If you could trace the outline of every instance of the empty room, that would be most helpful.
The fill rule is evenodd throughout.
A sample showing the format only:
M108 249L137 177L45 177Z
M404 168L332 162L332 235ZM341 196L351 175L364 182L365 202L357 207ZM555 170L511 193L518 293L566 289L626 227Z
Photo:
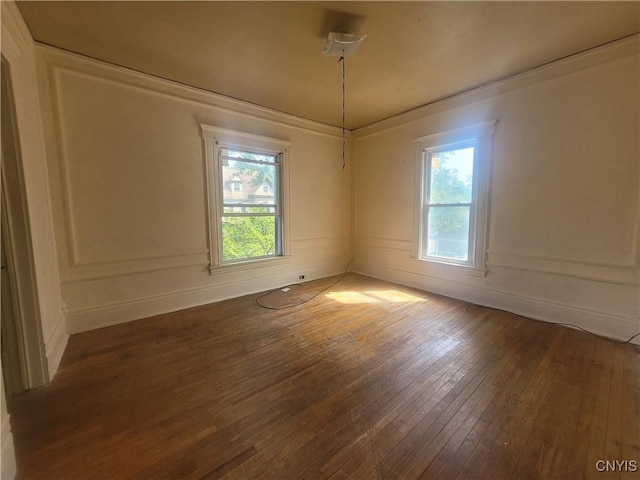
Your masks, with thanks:
M2 351L1 478L32 480L137 479L640 479L640 2L236 1L1 1L1 314Z

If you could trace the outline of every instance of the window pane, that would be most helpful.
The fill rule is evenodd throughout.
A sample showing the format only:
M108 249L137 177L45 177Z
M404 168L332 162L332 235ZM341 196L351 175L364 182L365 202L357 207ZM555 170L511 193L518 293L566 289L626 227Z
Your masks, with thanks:
M223 184L223 202L226 204L234 203L255 204L275 204L276 201L275 190L277 179L276 165L259 164L237 161L230 161L227 165L223 164L222 170Z
M222 229L223 245L222 260L224 261L276 255L276 216L261 216L257 217L222 217Z
M430 189L429 204L466 203L471 203L472 199L473 166L474 158L474 146L469 147L441 150L429 153L430 175Z
M428 229L426 250L427 256L464 261L469 261L469 237L470 207L466 206L462 207L454 207L450 206L446 207L433 206L429 208L428 221Z

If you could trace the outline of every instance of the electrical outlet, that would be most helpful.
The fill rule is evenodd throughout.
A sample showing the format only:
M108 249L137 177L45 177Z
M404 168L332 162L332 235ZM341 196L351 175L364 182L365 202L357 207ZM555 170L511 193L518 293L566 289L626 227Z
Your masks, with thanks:
M299 278L299 280L303 280L305 279L305 275L300 275Z

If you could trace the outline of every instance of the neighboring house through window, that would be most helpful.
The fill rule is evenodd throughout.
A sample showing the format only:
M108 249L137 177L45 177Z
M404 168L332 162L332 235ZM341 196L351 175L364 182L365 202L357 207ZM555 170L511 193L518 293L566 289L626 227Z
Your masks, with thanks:
M241 181L240 175L236 174L230 181L224 183L229 186L229 190L233 192L242 192L242 179Z
M484 273L488 211L488 197L489 193L491 141L496 121L492 121L422 137L415 141L419 144L417 186L418 196L416 212L416 225L415 254L419 259L454 266L466 267Z
M271 260L288 255L288 223L285 219L287 194L285 187L288 176L286 167L289 143L281 140L209 126L201 125L203 137L205 141L207 162L211 271L218 267L251 261Z

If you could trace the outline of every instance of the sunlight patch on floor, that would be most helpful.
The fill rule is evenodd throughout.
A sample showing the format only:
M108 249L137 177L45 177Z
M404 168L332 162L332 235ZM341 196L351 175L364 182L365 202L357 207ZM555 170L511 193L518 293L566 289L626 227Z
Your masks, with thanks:
M425 299L417 296L395 290L376 290L374 291L366 291L365 294L390 302L422 302L426 301Z
M370 303L391 302L395 303L408 302L422 302L426 301L425 299L417 296L395 290L372 290L363 292L349 291L331 292L324 295L331 299L346 304Z
M346 304L373 303L379 303L380 300L358 292L352 291L343 291L341 292L331 292L324 295L329 298L338 302Z

